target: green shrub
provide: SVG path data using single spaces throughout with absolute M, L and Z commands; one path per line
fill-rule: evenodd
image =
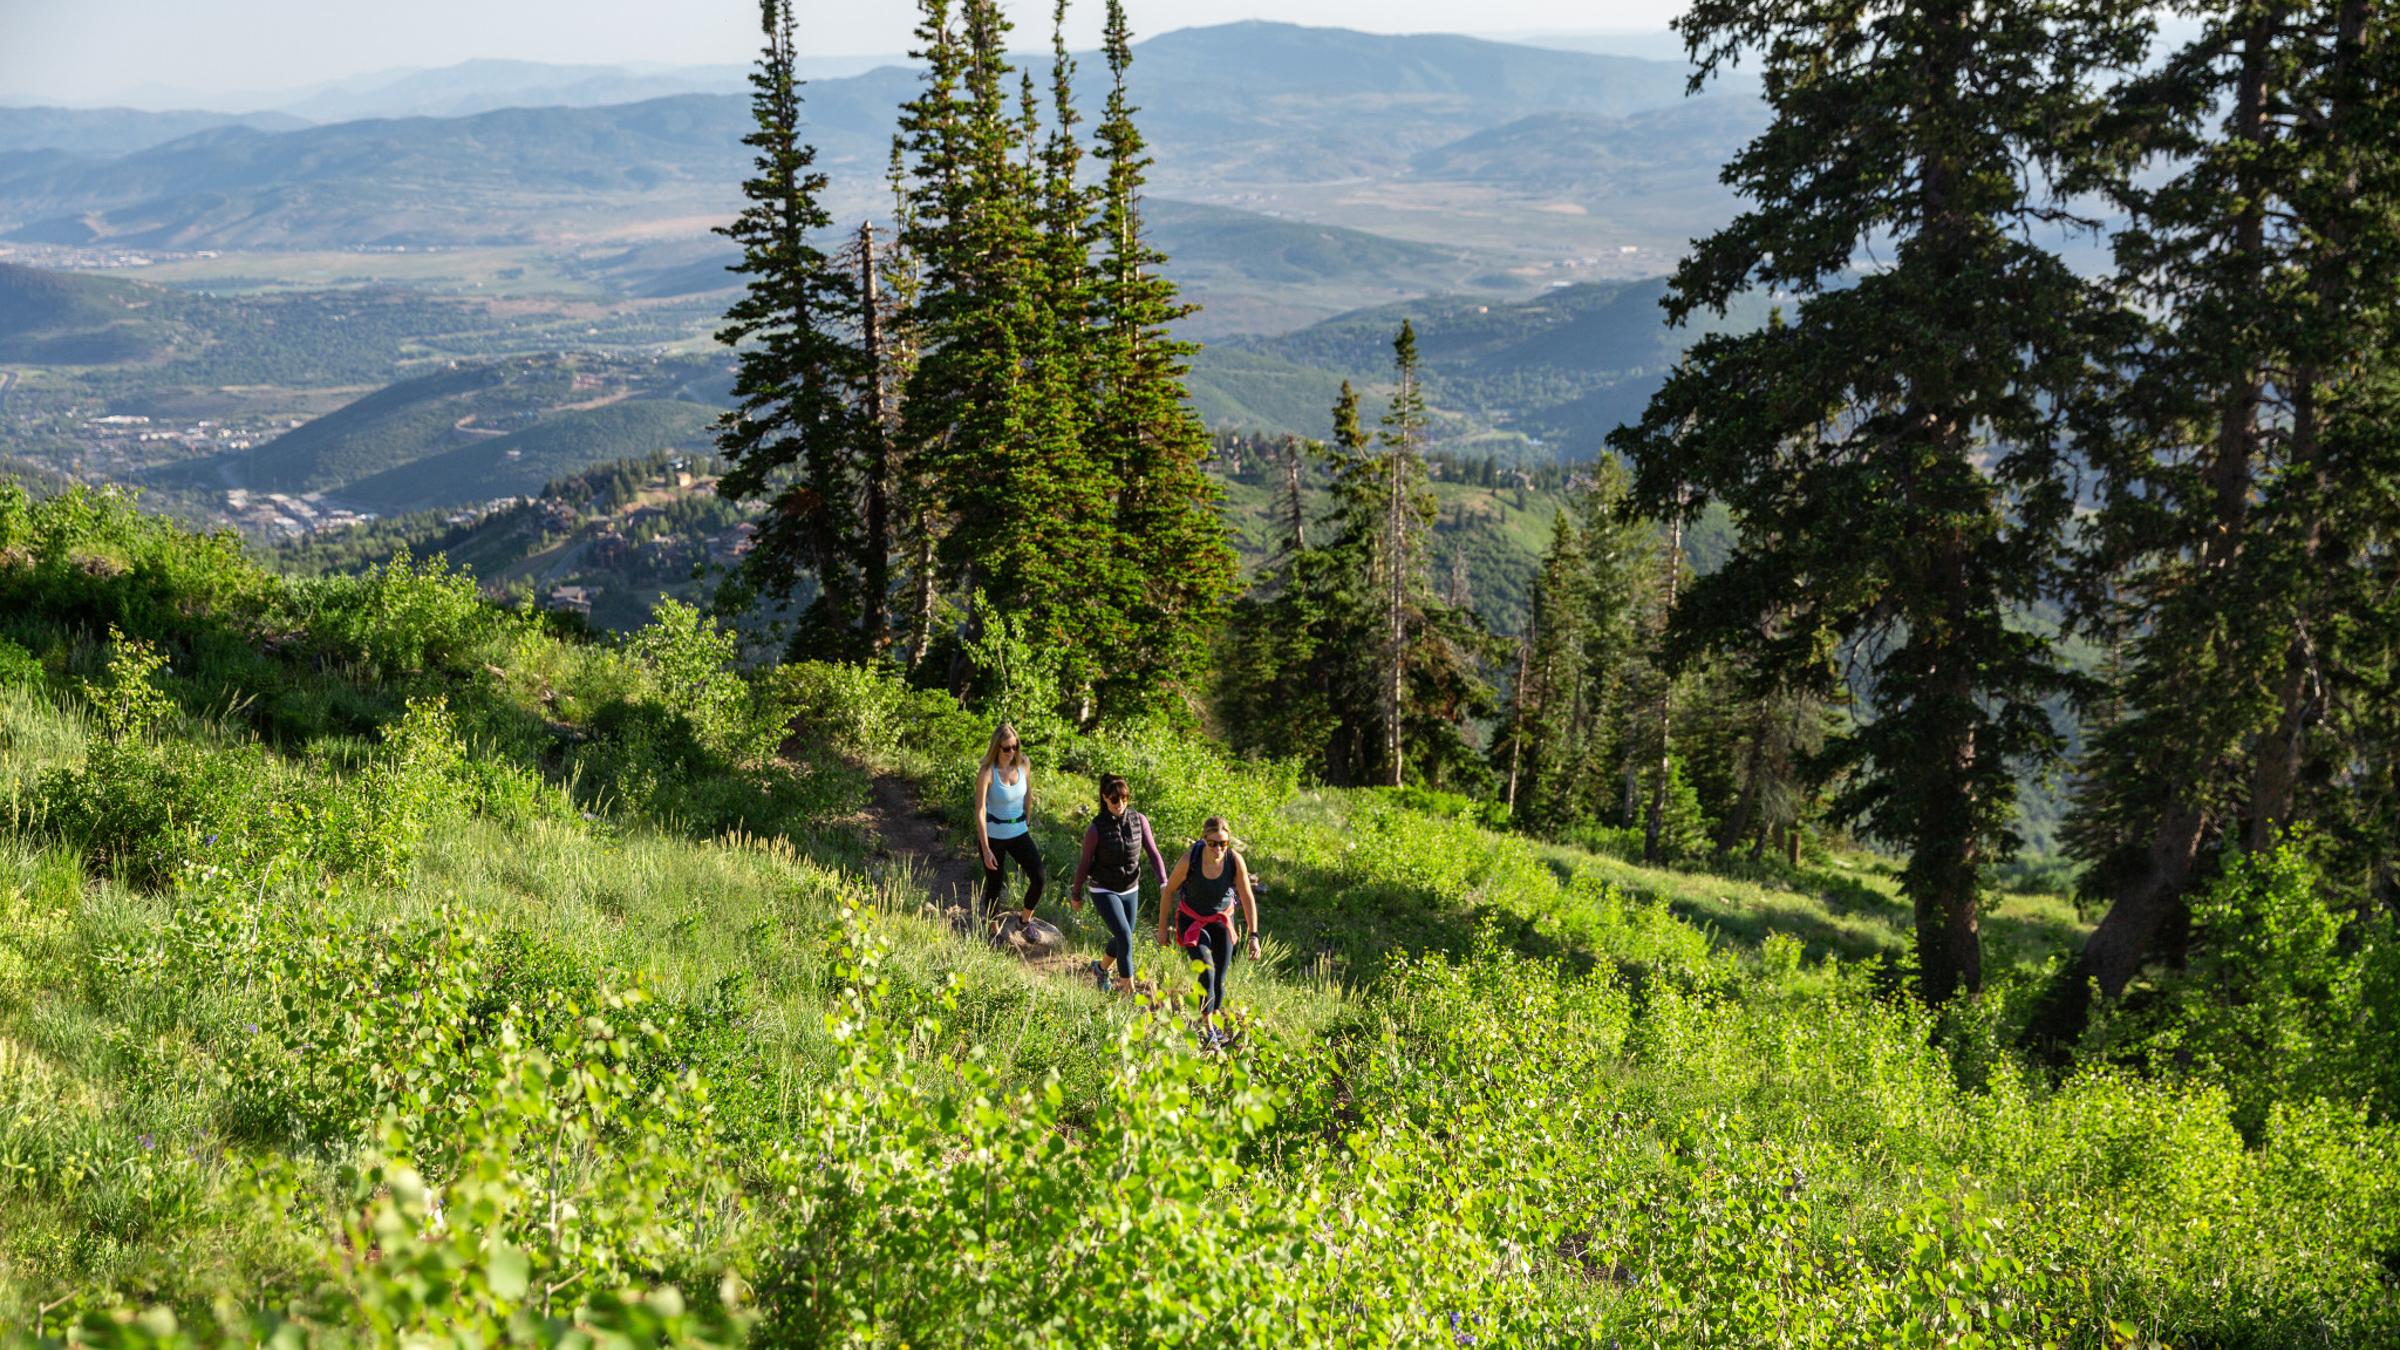
M 403 876 L 427 827 L 456 801 L 462 753 L 441 700 L 413 700 L 364 769 L 344 780 L 324 771 L 293 770 L 258 748 L 160 743 L 152 732 L 173 708 L 156 681 L 164 659 L 147 644 L 121 638 L 112 645 L 109 680 L 91 690 L 103 734 L 80 767 L 54 770 L 36 787 L 35 814 L 51 830 L 83 851 L 95 870 L 145 885 L 163 885 L 189 867 L 255 879 L 294 866 L 388 884 Z
M 923 731 L 907 727 L 905 716 L 913 691 L 887 673 L 862 666 L 808 660 L 779 666 L 761 677 L 774 691 L 774 696 L 791 709 L 793 726 L 800 734 L 847 755 L 866 757 L 889 753 L 903 735 L 922 736 Z
M 652 680 L 660 707 L 682 718 L 706 747 L 739 767 L 754 768 L 769 759 L 787 736 L 792 711 L 771 682 L 747 682 L 737 670 L 738 636 L 691 606 L 670 599 L 659 602 L 651 623 L 630 638 L 630 649 Z
M 22 645 L 5 637 L 0 637 L 0 687 L 13 687 L 39 690 L 46 682 L 46 673 L 38 659 Z
M 328 577 L 298 584 L 293 592 L 297 623 L 319 644 L 358 664 L 366 678 L 388 680 L 465 667 L 476 649 L 508 627 L 509 615 L 483 602 L 471 574 L 451 570 L 440 555 L 419 563 L 405 555 L 395 555 L 387 564 L 371 567 L 357 577 Z
M 2324 1099 L 2391 1121 L 2400 1120 L 2400 1008 L 2388 996 L 2391 965 L 2400 936 L 2388 909 L 2349 914 L 2332 907 L 2329 890 L 2303 839 L 2285 842 L 2270 852 L 2237 856 L 2192 904 L 2191 958 L 2188 969 L 2170 981 L 2164 1000 L 2105 1023 L 2089 1042 L 2096 1057 L 2133 1051 L 2164 1068 L 2179 1067 L 2227 1087 L 2244 1132 L 2257 1134 L 2276 1105 Z

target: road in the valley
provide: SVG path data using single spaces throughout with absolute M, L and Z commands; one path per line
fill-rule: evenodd
M 17 378 L 16 374 L 10 371 L 0 370 L 0 415 L 5 415 L 6 407 L 9 395 Z

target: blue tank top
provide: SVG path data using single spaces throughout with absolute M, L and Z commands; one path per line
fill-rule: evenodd
M 985 798 L 986 836 L 992 839 L 1009 839 L 1025 834 L 1028 828 L 1025 822 L 1029 769 L 1019 768 L 1016 784 L 1011 785 L 1004 780 L 1002 768 L 995 766 L 992 770 Z

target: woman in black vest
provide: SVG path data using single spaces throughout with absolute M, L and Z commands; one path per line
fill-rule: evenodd
M 1070 894 L 1070 903 L 1079 910 L 1088 883 L 1094 903 L 1110 933 L 1107 957 L 1114 961 L 1124 988 L 1130 990 L 1134 975 L 1132 944 L 1140 898 L 1140 863 L 1145 852 L 1163 888 L 1167 881 L 1166 867 L 1146 816 L 1129 810 L 1130 786 L 1124 777 L 1110 773 L 1099 780 L 1099 810 L 1086 831 Z M 1100 990 L 1106 994 L 1111 986 L 1107 960 L 1092 962 L 1091 971 Z
M 1252 960 L 1261 958 L 1256 902 L 1246 864 L 1223 816 L 1209 817 L 1201 836 L 1179 862 L 1162 895 L 1159 938 L 1162 945 L 1179 945 L 1170 935 L 1170 916 L 1182 921 L 1179 944 L 1190 950 L 1200 969 L 1203 996 L 1201 1015 L 1203 1046 L 1222 1046 L 1228 1039 L 1216 1024 L 1235 942 L 1231 919 L 1235 896 L 1240 897 Z

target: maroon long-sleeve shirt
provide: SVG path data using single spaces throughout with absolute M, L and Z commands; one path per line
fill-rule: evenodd
M 1083 898 L 1095 855 L 1098 836 L 1096 822 L 1088 825 L 1082 841 L 1079 859 L 1072 881 L 1070 896 L 1079 901 Z M 1166 884 L 1169 874 L 1147 818 L 1137 812 L 1132 814 L 1139 831 L 1142 848 L 1155 868 L 1161 890 Z

